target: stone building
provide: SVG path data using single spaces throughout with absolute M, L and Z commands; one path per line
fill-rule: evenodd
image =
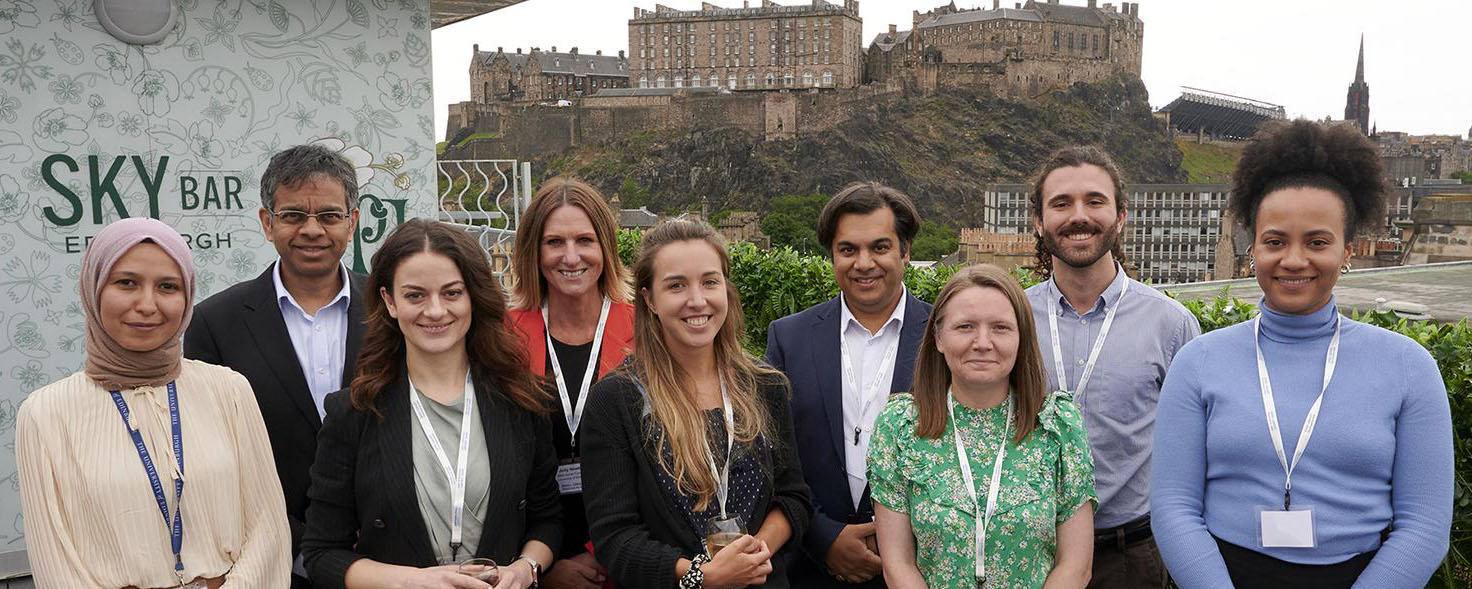
M 1118 73 L 1140 75 L 1143 28 L 1136 3 L 1124 2 L 1121 7 L 1089 0 L 1087 6 L 1063 5 L 1056 0 L 1016 2 L 1013 8 L 1002 8 L 1000 0 L 993 0 L 992 9 L 959 10 L 953 2 L 924 13 L 914 10 L 911 30 L 901 31 L 893 24 L 870 43 L 865 57 L 865 80 L 927 90 L 942 88 L 988 88 L 1001 95 L 1034 96 L 1056 87 L 1108 78 Z
M 1472 194 L 1441 194 L 1427 197 L 1418 203 L 1412 215 L 1413 221 L 1412 236 L 1403 261 L 1406 265 L 1457 261 L 1472 260 Z
M 531 103 L 561 100 L 592 94 L 604 88 L 627 88 L 629 84 L 629 64 L 622 50 L 615 56 L 605 56 L 601 50 L 585 55 L 574 46 L 568 53 L 559 53 L 554 45 L 549 52 L 533 47 L 525 54 L 520 47 L 510 54 L 499 47 L 493 52 L 481 52 L 478 44 L 473 46 L 473 55 L 469 70 L 472 103 L 484 104 L 503 103 Z
M 985 263 L 993 264 L 1009 270 L 1019 266 L 1031 266 L 1035 263 L 1036 237 L 1032 232 L 1019 233 L 1015 232 L 1001 233 L 979 228 L 964 228 L 959 231 L 958 249 L 961 259 L 959 263 L 966 265 Z
M 1127 208 L 1129 212 L 1124 239 L 1125 256 L 1139 269 L 1139 279 L 1165 284 L 1232 278 L 1237 270 L 1230 261 L 1236 258 L 1231 225 L 1225 214 L 1228 186 L 1221 184 L 1139 184 L 1127 186 Z M 1023 184 L 992 184 L 983 191 L 983 231 L 1000 234 L 1034 234 L 1030 205 L 1031 186 Z
M 741 8 L 724 8 L 705 2 L 700 10 L 681 11 L 657 4 L 654 10 L 635 8 L 634 17 L 628 21 L 631 86 L 646 88 L 721 86 L 734 91 L 815 88 L 852 88 L 862 83 L 862 28 L 858 0 L 846 0 L 840 5 L 820 0 L 811 0 L 810 4 L 784 6 L 765 0 L 756 8 L 747 0 Z
M 748 211 L 734 211 L 717 223 L 717 229 L 729 243 L 744 242 L 750 242 L 762 249 L 770 249 L 770 237 L 763 233 L 759 226 L 760 218 L 759 213 Z
M 1344 116 L 1344 120 L 1354 123 L 1361 133 L 1367 135 L 1371 133 L 1369 118 L 1369 89 L 1364 77 L 1364 40 L 1362 35 L 1360 42 L 1359 54 L 1356 70 L 1355 79 L 1348 88 Z

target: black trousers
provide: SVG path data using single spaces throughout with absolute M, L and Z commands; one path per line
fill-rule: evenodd
M 1234 586 L 1239 588 L 1290 589 L 1348 589 L 1353 585 L 1378 550 L 1362 553 L 1342 562 L 1324 565 L 1315 565 L 1292 563 L 1215 538 Z

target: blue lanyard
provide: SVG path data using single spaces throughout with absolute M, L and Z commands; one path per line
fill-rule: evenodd
M 180 475 L 175 481 L 175 499 L 176 507 L 172 520 L 172 524 L 162 483 L 146 445 L 139 431 L 130 425 L 129 410 L 121 394 L 117 390 L 109 391 L 125 424 L 128 429 L 147 475 L 166 526 L 170 526 L 171 536 L 171 545 L 175 558 L 174 570 L 177 576 L 182 576 L 184 569 L 181 556 L 183 530 L 182 525 L 182 498 L 184 462 L 180 416 L 178 407 L 177 390 L 174 382 L 170 382 L 167 386 L 171 423 L 173 447 Z

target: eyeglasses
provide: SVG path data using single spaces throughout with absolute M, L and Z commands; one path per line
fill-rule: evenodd
M 305 224 L 309 218 L 315 218 L 323 227 L 333 227 L 343 224 L 348 218 L 348 213 L 340 211 L 326 211 L 315 213 L 311 213 L 295 210 L 284 210 L 282 211 L 269 211 L 272 215 L 283 223 L 290 226 L 300 226 Z

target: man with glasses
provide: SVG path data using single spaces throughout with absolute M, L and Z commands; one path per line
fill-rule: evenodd
M 185 357 L 232 368 L 246 377 L 253 389 L 268 431 L 287 506 L 295 561 L 292 589 L 309 588 L 299 554 L 312 463 L 326 395 L 349 385 L 363 329 L 363 276 L 348 271 L 340 261 L 356 230 L 358 189 L 354 166 L 335 152 L 319 145 L 294 146 L 273 156 L 261 180 L 261 208 L 258 213 L 264 235 L 276 248 L 280 258 L 256 278 L 214 295 L 197 306 L 183 341 Z

